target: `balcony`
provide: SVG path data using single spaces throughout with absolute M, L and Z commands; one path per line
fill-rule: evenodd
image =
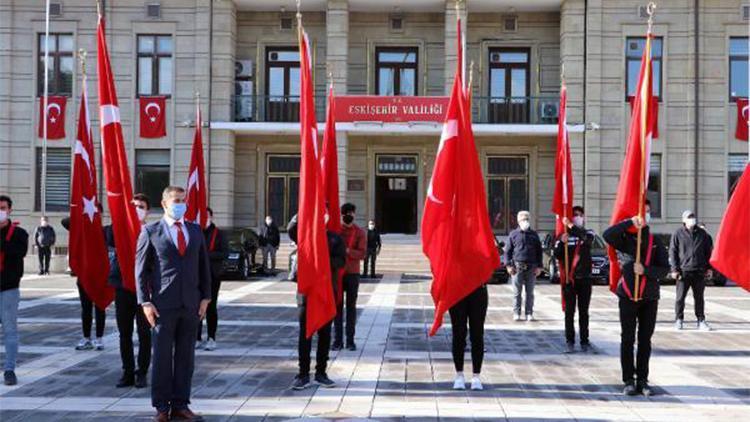
M 232 100 L 234 113 L 233 122 L 299 122 L 300 100 L 300 96 L 279 96 L 257 95 L 235 95 Z M 317 121 L 321 122 L 325 120 L 325 114 L 326 100 L 325 96 L 315 96 L 316 115 Z
M 489 124 L 557 124 L 559 112 L 559 98 L 555 96 L 545 96 L 541 97 L 472 97 L 472 115 L 474 123 Z

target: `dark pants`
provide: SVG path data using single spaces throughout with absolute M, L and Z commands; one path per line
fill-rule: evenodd
M 449 310 L 452 327 L 452 352 L 455 370 L 462 373 L 464 365 L 464 354 L 466 346 L 467 322 L 470 336 L 473 373 L 480 374 L 484 355 L 484 326 L 488 305 L 488 294 L 486 286 L 482 286 L 460 301 Z
M 369 273 L 371 278 L 375 278 L 375 268 L 377 256 L 377 250 L 368 250 L 365 257 L 363 266 L 362 277 L 366 277 L 367 275 L 368 263 L 370 269 Z
M 312 338 L 306 338 L 306 305 L 303 304 L 298 306 L 299 316 L 299 336 L 298 345 L 299 367 L 299 376 L 305 376 L 309 375 L 311 363 L 310 355 L 312 347 Z M 316 374 L 326 374 L 327 362 L 329 358 L 329 352 L 331 344 L 331 324 L 330 322 L 317 331 L 318 340 L 316 354 Z
M 619 314 L 621 326 L 621 346 L 620 355 L 623 379 L 625 383 L 633 382 L 636 374 L 638 382 L 648 382 L 649 363 L 651 352 L 651 338 L 654 332 L 658 307 L 658 300 L 642 300 L 637 302 L 621 297 L 619 301 Z M 638 345 L 637 350 L 637 368 L 634 362 L 634 347 L 636 339 L 636 328 Z
M 49 268 L 51 256 L 51 247 L 47 246 L 39 246 L 38 249 L 39 271 L 41 273 L 49 273 Z
M 153 365 L 151 383 L 152 406 L 161 411 L 167 411 L 171 409 L 185 409 L 190 402 L 191 385 L 194 365 L 196 334 L 199 318 L 197 309 L 184 308 L 161 310 L 153 331 Z
M 136 294 L 123 288 L 116 288 L 115 293 L 116 319 L 119 335 L 120 354 L 122 363 L 123 372 L 126 374 L 132 374 L 137 373 L 143 375 L 147 374 L 151 359 L 151 329 L 146 319 L 141 307 L 137 304 L 137 299 Z M 136 371 L 135 365 L 133 338 L 134 324 L 134 320 L 137 328 L 138 344 L 138 367 Z
M 683 273 L 681 278 L 676 283 L 676 298 L 675 309 L 676 319 L 683 321 L 685 304 L 685 299 L 687 295 L 688 289 L 692 288 L 693 293 L 695 314 L 698 321 L 705 321 L 705 316 L 704 311 L 705 303 L 704 299 L 705 281 L 704 274 L 706 273 L 702 271 L 700 272 L 687 272 Z
M 563 290 L 563 295 L 565 303 L 565 334 L 567 343 L 571 344 L 575 343 L 575 326 L 574 321 L 575 319 L 576 305 L 578 306 L 579 318 L 580 340 L 580 344 L 584 345 L 589 343 L 589 308 L 592 291 L 592 283 L 590 279 L 576 279 L 573 284 L 567 284 Z
M 356 304 L 358 295 L 359 283 L 359 274 L 345 274 L 343 278 L 343 301 L 338 306 L 337 313 L 334 321 L 335 335 L 335 343 L 342 343 L 343 334 L 344 307 L 346 315 L 346 343 L 349 345 L 354 343 L 355 329 L 357 314 Z
M 95 306 L 86 293 L 81 284 L 77 280 L 77 285 L 81 307 L 81 317 L 83 336 L 85 338 L 91 338 L 92 320 L 92 311 L 95 315 L 96 323 L 96 337 L 99 338 L 103 336 L 105 328 L 106 315 L 104 310 L 102 310 Z
M 212 298 L 207 308 L 206 314 L 207 338 L 215 340 L 218 322 L 217 303 L 219 291 L 221 284 L 221 279 L 218 277 L 212 277 L 212 283 L 211 288 Z M 197 333 L 197 340 L 202 341 L 202 331 L 203 323 L 202 319 L 199 323 Z

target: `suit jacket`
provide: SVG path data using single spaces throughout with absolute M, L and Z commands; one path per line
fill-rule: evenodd
M 199 226 L 192 223 L 184 223 L 188 233 L 188 245 L 184 256 L 180 256 L 177 247 L 171 239 L 168 226 L 164 218 L 143 227 L 138 240 L 136 252 L 136 283 L 138 304 L 150 302 L 161 312 L 165 310 L 184 308 L 197 311 L 201 300 L 211 298 L 211 279 L 210 264 L 203 234 Z

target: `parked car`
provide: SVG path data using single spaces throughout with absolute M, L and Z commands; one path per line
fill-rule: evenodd
M 607 252 L 606 244 L 603 238 L 596 233 L 591 251 L 592 261 L 591 276 L 594 284 L 608 284 L 610 264 Z M 543 254 L 544 275 L 549 279 L 551 283 L 559 283 L 559 271 L 557 267 L 557 260 L 553 257 L 554 237 L 553 233 L 547 233 L 542 243 L 544 253 Z
M 228 254 L 224 261 L 222 276 L 227 279 L 236 279 L 245 280 L 249 278 L 252 273 L 257 272 L 258 267 L 255 263 L 255 255 L 258 249 L 259 239 L 258 235 L 253 229 L 247 228 L 241 228 L 226 231 L 225 234 L 228 239 Z

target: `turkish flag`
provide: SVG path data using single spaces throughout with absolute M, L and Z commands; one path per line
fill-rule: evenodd
M 96 166 L 87 99 L 87 84 L 85 74 L 83 77 L 77 136 L 74 148 L 74 160 L 71 187 L 69 257 L 69 264 L 87 295 L 99 309 L 106 309 L 114 297 L 114 289 L 107 284 L 109 269 L 108 251 L 103 234 L 101 215 L 98 209 Z
M 162 96 L 157 96 L 153 97 L 139 97 L 140 111 L 140 138 L 160 138 L 166 136 L 166 98 Z
M 102 160 L 108 205 L 110 211 L 118 261 L 122 276 L 124 287 L 135 293 L 135 250 L 137 240 L 141 227 L 135 208 L 132 204 L 133 195 L 129 168 L 125 149 L 114 78 L 110 63 L 105 34 L 105 26 L 104 17 L 99 17 L 97 36 L 98 53 L 97 58 L 102 153 Z
M 729 202 L 718 231 L 715 244 L 710 261 L 711 265 L 724 276 L 735 282 L 746 290 L 750 291 L 750 244 L 750 165 L 747 165 Z
M 207 191 L 206 187 L 202 136 L 202 122 L 200 110 L 200 106 L 196 105 L 196 125 L 192 150 L 190 166 L 187 185 L 187 193 L 186 198 L 187 206 L 187 210 L 185 214 L 185 219 L 200 225 L 204 229 L 207 225 L 208 212 L 207 214 Z
M 64 96 L 47 96 L 46 114 L 45 111 L 44 98 L 40 98 L 40 113 L 38 129 L 38 138 L 44 138 L 44 126 L 45 120 L 47 125 L 47 140 L 65 139 L 65 111 L 67 98 Z
M 654 106 L 652 91 L 652 62 L 651 58 L 652 34 L 648 33 L 642 58 L 637 88 L 633 106 L 625 158 L 621 170 L 619 182 L 612 214 L 610 221 L 612 225 L 636 215 L 643 217 L 648 183 L 650 154 L 653 128 L 650 109 Z M 621 274 L 616 252 L 612 247 L 608 245 L 608 254 L 610 262 L 610 291 L 615 292 Z
M 749 116 L 748 116 L 750 108 L 747 98 L 738 98 L 736 102 L 737 104 L 737 119 L 735 137 L 736 139 L 744 141 L 748 141 L 748 124 Z
M 336 313 L 333 292 L 329 255 L 324 217 L 326 210 L 321 167 L 318 155 L 317 125 L 313 93 L 314 82 L 311 73 L 311 58 L 308 38 L 299 21 L 298 30 L 300 61 L 300 85 L 301 95 L 300 102 L 301 156 L 299 196 L 297 258 L 298 262 L 298 292 L 306 296 L 306 337 L 310 338 L 315 332 L 333 319 Z
M 648 110 L 649 129 L 652 133 L 652 138 L 656 140 L 659 136 L 658 127 L 658 109 L 659 103 L 658 98 L 651 96 L 650 104 Z M 629 103 L 631 108 L 631 116 L 633 111 L 635 99 L 635 96 L 630 99 Z
M 572 171 L 569 138 L 567 128 L 566 108 L 567 102 L 567 89 L 563 83 L 561 90 L 560 97 L 560 117 L 558 120 L 558 126 L 557 149 L 555 167 L 555 188 L 553 196 L 552 212 L 556 215 L 556 226 L 555 233 L 557 237 L 566 231 L 562 223 L 563 218 L 572 219 L 573 186 Z
M 339 190 L 338 167 L 336 137 L 335 104 L 334 89 L 331 87 L 329 91 L 326 125 L 323 140 L 321 163 L 323 178 L 323 189 L 329 217 L 327 227 L 330 230 L 337 233 L 341 233 L 341 220 L 339 202 Z
M 431 293 L 435 307 L 434 321 L 429 334 L 434 335 L 442 324 L 443 316 L 450 308 L 489 280 L 494 270 L 500 266 L 500 260 L 489 221 L 484 183 L 472 129 L 470 106 L 462 76 L 463 65 L 460 20 L 458 25 L 458 63 L 441 137 L 424 208 L 421 230 L 423 251 L 430 261 L 433 278 Z

